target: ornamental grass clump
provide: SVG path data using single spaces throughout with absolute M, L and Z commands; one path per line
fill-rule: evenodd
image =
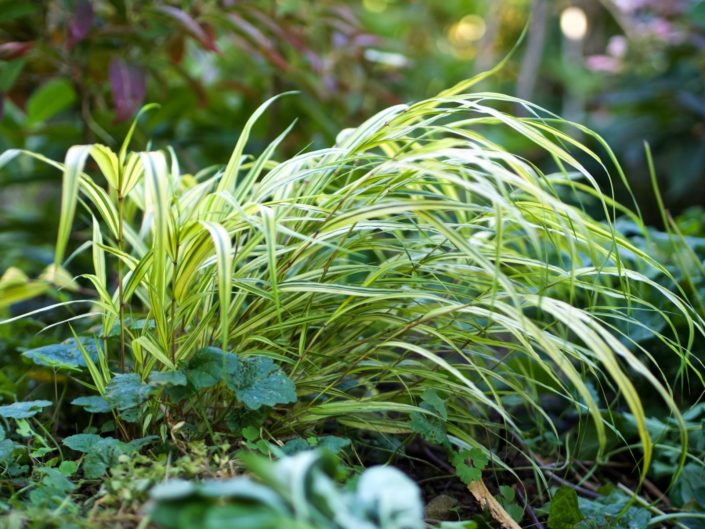
M 647 353 L 628 341 L 624 328 L 640 325 L 639 314 L 657 312 L 669 329 L 675 316 L 688 322 L 690 333 L 685 342 L 665 331 L 657 336 L 688 369 L 693 339 L 704 327 L 687 302 L 637 270 L 664 268 L 616 232 L 612 223 L 618 213 L 641 225 L 640 218 L 602 192 L 580 159 L 600 163 L 600 157 L 570 132 L 602 141 L 583 127 L 557 119 L 532 105 L 495 93 L 466 93 L 477 78 L 416 104 L 393 106 L 339 135 L 336 145 L 278 162 L 274 154 L 290 126 L 257 157 L 245 153 L 249 131 L 273 100 L 260 107 L 245 126 L 227 165 L 185 175 L 173 150 L 128 151 L 133 128 L 118 153 L 101 144 L 71 147 L 63 164 L 29 153 L 63 170 L 62 206 L 55 265 L 60 270 L 69 247 L 84 239 L 74 252 L 92 252 L 93 269 L 77 279 L 94 290 L 81 334 L 95 340 L 95 356 L 80 345 L 93 388 L 116 411 L 125 411 L 109 397 L 119 376 L 121 391 L 141 391 L 136 416 L 145 432 L 169 414 L 148 398 L 162 385 L 209 391 L 201 417 L 215 422 L 231 404 L 270 411 L 266 429 L 272 437 L 292 435 L 325 423 L 394 434 L 417 433 L 462 447 L 492 446 L 492 439 L 511 433 L 511 442 L 521 442 L 530 417 L 534 432 L 556 432 L 555 415 L 542 407 L 544 397 L 559 398 L 582 418 L 591 418 L 600 450 L 606 445 L 610 406 L 624 405 L 635 418 L 643 452 L 643 469 L 649 466 L 653 446 L 634 379 L 642 379 L 659 395 L 678 424 L 683 424 L 669 384 Z M 555 171 L 545 172 L 495 141 L 500 131 L 524 138 L 554 161 Z M 641 293 L 654 290 L 669 302 L 669 311 L 656 308 Z M 71 236 L 78 208 L 93 228 Z M 524 105 L 532 117 L 516 117 L 502 110 L 508 103 Z M 587 199 L 597 206 L 599 221 L 576 205 Z M 607 148 L 612 173 L 621 172 Z

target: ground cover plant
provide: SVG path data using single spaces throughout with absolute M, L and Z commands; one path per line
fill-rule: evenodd
M 206 527 L 278 525 L 286 518 L 298 527 L 345 527 L 414 528 L 424 524 L 414 491 L 397 498 L 364 481 L 387 478 L 409 492 L 418 490 L 392 470 L 357 472 L 373 463 L 395 463 L 418 480 L 437 503 L 426 506 L 428 524 L 455 518 L 459 526 L 545 524 L 549 527 L 636 527 L 702 519 L 702 515 L 675 511 L 702 507 L 702 424 L 696 389 L 702 385 L 702 366 L 696 351 L 703 334 L 702 312 L 691 302 L 693 286 L 654 256 L 650 233 L 637 215 L 600 189 L 577 155 L 590 157 L 617 180 L 625 178 L 606 144 L 594 153 L 570 134 L 597 136 L 525 102 L 500 94 L 469 91 L 484 74 L 417 104 L 391 106 L 354 129 L 342 130 L 333 146 L 278 160 L 275 151 L 291 128 L 283 124 L 281 133 L 260 155 L 248 152 L 248 132 L 278 98 L 265 102 L 248 120 L 227 164 L 185 174 L 173 149 L 130 150 L 137 119 L 119 151 L 100 145 L 72 146 L 62 164 L 35 152 L 5 151 L 0 160 L 7 168 L 19 156 L 32 156 L 57 168 L 64 175 L 55 259 L 42 281 L 54 299 L 7 315 L 4 329 L 43 320 L 45 340 L 10 355 L 31 365 L 31 375 L 0 409 L 5 522 L 22 525 L 121 524 L 127 526 L 187 527 L 196 519 Z M 542 170 L 494 141 L 509 134 L 533 142 L 553 163 Z M 34 281 L 16 272 L 3 280 L 17 300 L 35 298 Z M 598 490 L 593 484 L 616 465 L 624 475 L 620 487 Z M 246 468 L 261 481 L 175 482 L 167 479 L 233 478 Z M 678 491 L 680 501 L 650 502 L 659 487 Z M 432 486 L 449 473 L 460 490 Z M 279 463 L 264 463 L 239 451 L 256 452 Z M 352 475 L 344 490 L 334 483 L 341 473 Z M 530 118 L 506 112 L 522 104 Z M 289 472 L 302 482 L 281 480 L 277 472 Z M 679 241 L 674 223 L 671 244 Z

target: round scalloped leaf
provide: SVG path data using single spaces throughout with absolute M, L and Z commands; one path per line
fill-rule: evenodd
M 70 402 L 71 404 L 82 407 L 86 411 L 90 413 L 107 413 L 111 411 L 111 408 L 107 401 L 101 396 L 94 395 L 90 396 L 79 397 Z
M 29 350 L 23 352 L 22 355 L 30 360 L 35 364 L 56 369 L 79 370 L 86 367 L 86 362 L 78 345 L 76 339 L 72 338 L 60 343 L 52 344 Z M 97 362 L 98 352 L 94 339 L 83 337 L 79 340 L 93 362 Z
M 132 373 L 115 375 L 107 385 L 104 397 L 111 408 L 121 411 L 138 406 L 150 397 L 153 388 L 147 384 L 143 383 L 139 375 Z
M 15 419 L 24 419 L 32 417 L 42 411 L 42 409 L 51 405 L 52 401 L 42 400 L 36 400 L 34 401 L 18 402 L 8 405 L 0 406 L 0 417 Z
M 256 410 L 263 406 L 274 406 L 278 404 L 294 403 L 297 399 L 295 384 L 289 378 L 269 357 L 250 357 L 241 361 L 236 377 L 227 380 L 228 386 L 235 392 L 237 399 L 249 409 Z

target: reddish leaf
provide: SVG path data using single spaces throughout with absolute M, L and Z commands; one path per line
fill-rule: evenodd
M 156 10 L 169 16 L 179 22 L 189 34 L 200 42 L 204 48 L 214 52 L 219 51 L 215 44 L 213 36 L 207 31 L 190 15 L 184 11 L 175 7 L 169 6 L 157 6 Z
M 0 45 L 0 60 L 10 61 L 25 55 L 33 46 L 33 42 L 6 42 L 1 44 Z
M 92 26 L 94 19 L 94 11 L 90 0 L 79 0 L 76 5 L 74 13 L 68 25 L 67 48 L 70 49 L 87 36 Z
M 185 39 L 181 34 L 170 39 L 168 46 L 168 52 L 171 59 L 177 65 L 181 63 L 183 59 L 185 51 Z
M 146 76 L 144 70 L 140 67 L 136 65 L 127 63 L 121 59 L 117 58 L 111 61 L 109 72 L 109 78 L 118 121 L 123 121 L 131 118 L 143 103 L 146 93 Z

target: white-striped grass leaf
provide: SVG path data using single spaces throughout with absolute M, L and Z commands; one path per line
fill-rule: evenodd
M 287 92 L 271 98 L 258 107 L 245 124 L 222 176 L 215 191 L 222 192 L 220 191 L 235 192 L 237 179 L 240 169 L 245 148 L 252 128 L 256 122 L 272 103 L 283 96 L 292 94 L 296 92 Z
M 222 349 L 227 352 L 228 346 L 230 307 L 230 303 L 232 284 L 232 258 L 233 250 L 229 234 L 222 225 L 215 223 L 202 221 L 202 225 L 207 229 L 212 241 L 215 252 L 217 267 L 217 279 L 219 303 L 221 340 Z
M 118 156 L 120 166 L 124 167 L 128 152 L 128 149 L 136 129 L 137 124 L 140 118 L 143 114 L 159 107 L 160 105 L 153 103 L 149 103 L 141 108 L 133 120 L 121 146 Z
M 102 233 L 98 222 L 95 217 L 92 217 L 92 249 L 93 267 L 97 282 L 105 290 L 107 290 L 107 277 L 105 255 Z
M 170 340 L 169 326 L 167 318 L 169 308 L 168 303 L 167 279 L 170 253 L 169 236 L 170 202 L 168 192 L 168 168 L 165 156 L 161 151 L 141 153 L 145 173 L 146 191 L 146 213 L 150 213 L 154 216 L 152 234 L 152 257 L 149 275 L 150 279 L 149 289 L 151 302 L 151 308 L 159 338 L 159 342 L 165 350 Z
M 91 147 L 91 156 L 98 166 L 102 174 L 110 187 L 114 190 L 119 190 L 119 185 L 121 170 L 117 155 L 108 147 L 104 145 L 96 144 Z
M 73 146 L 68 150 L 64 164 L 64 170 L 62 180 L 62 184 L 61 207 L 54 263 L 57 267 L 62 265 L 64 254 L 70 235 L 77 203 L 80 178 L 87 158 L 93 146 L 87 145 Z
M 132 343 L 138 346 L 146 351 L 154 358 L 167 368 L 173 370 L 175 366 L 164 349 L 149 336 L 145 335 L 135 339 Z

